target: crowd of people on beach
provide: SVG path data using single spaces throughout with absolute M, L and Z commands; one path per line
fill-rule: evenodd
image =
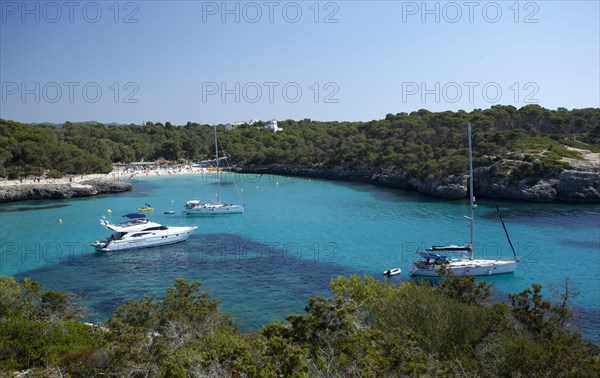
M 137 167 L 127 166 L 117 166 L 113 167 L 113 171 L 109 174 L 111 177 L 120 179 L 127 178 L 131 178 L 137 176 L 153 176 L 170 175 L 193 174 L 204 174 L 212 171 L 211 169 L 188 164 L 181 164 L 179 165 L 167 165 L 141 166 Z
M 141 166 L 121 165 L 115 165 L 110 173 L 106 174 L 68 175 L 61 178 L 51 178 L 35 176 L 13 180 L 9 180 L 4 178 L 0 178 L 0 186 L 24 185 L 47 184 L 76 184 L 82 181 L 97 179 L 104 179 L 125 180 L 140 176 L 180 175 L 187 174 L 204 174 L 214 172 L 214 169 L 188 164 L 181 164 L 177 165 L 145 165 Z

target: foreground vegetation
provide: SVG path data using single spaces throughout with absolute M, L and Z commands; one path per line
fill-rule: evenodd
M 29 369 L 30 376 L 61 376 L 84 377 L 105 376 L 160 377 L 215 376 L 232 377 L 337 377 L 360 376 L 370 377 L 415 376 L 550 376 L 595 377 L 600 375 L 600 348 L 584 340 L 568 328 L 571 315 L 567 305 L 574 292 L 567 283 L 558 303 L 553 304 L 541 297 L 539 285 L 510 296 L 505 304 L 488 300 L 491 287 L 472 278 L 449 277 L 435 288 L 424 282 L 411 281 L 395 285 L 368 277 L 340 277 L 331 281 L 332 298 L 310 298 L 304 314 L 289 315 L 285 321 L 270 323 L 255 333 L 240 333 L 229 315 L 219 311 L 218 302 L 202 291 L 200 283 L 178 278 L 162 297 L 152 295 L 123 304 L 103 325 L 93 326 L 75 322 L 83 313 L 71 296 L 52 291 L 43 292 L 41 284 L 29 280 L 19 283 L 13 278 L 0 276 L 0 374 Z
M 581 158 L 581 154 L 568 150 L 567 146 L 600 152 L 600 109 L 548 110 L 536 105 L 529 105 L 519 109 L 499 105 L 485 110 L 432 113 L 426 110 L 409 113 L 388 114 L 384 119 L 367 122 L 318 122 L 307 119 L 300 121 L 287 120 L 278 122 L 283 131 L 275 133 L 265 128 L 263 124 L 245 125 L 227 132 L 220 126 L 221 139 L 232 165 L 252 166 L 276 163 L 329 168 L 340 166 L 347 168 L 373 167 L 379 169 L 399 169 L 422 179 L 431 179 L 464 172 L 466 168 L 466 122 L 472 122 L 474 129 L 475 165 L 485 165 L 504 156 L 517 155 L 523 168 L 514 172 L 515 179 L 529 175 L 542 175 L 563 170 L 566 165 L 562 157 Z M 172 161 L 210 158 L 213 152 L 213 137 L 211 127 L 189 122 L 183 126 L 148 122 L 144 125 L 112 126 L 64 123 L 63 127 L 21 124 L 0 119 L 0 176 L 15 178 L 31 175 L 37 175 L 49 170 L 50 175 L 110 172 L 112 162 L 153 161 L 163 158 Z

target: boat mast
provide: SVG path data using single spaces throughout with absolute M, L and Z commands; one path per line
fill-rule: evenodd
M 217 204 L 220 204 L 220 181 L 219 160 L 218 152 L 217 133 L 217 127 L 215 124 L 214 129 L 214 135 L 215 147 L 216 163 L 217 183 Z
M 471 129 L 471 123 L 468 123 L 468 137 L 469 159 L 469 193 L 470 215 L 470 259 L 473 260 L 474 238 L 474 208 L 473 185 L 473 167 L 472 152 Z

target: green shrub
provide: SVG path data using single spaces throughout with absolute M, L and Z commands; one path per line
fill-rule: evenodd
M 27 280 L 22 285 L 12 278 L 0 277 L 0 373 L 29 369 L 30 376 L 53 376 L 55 372 L 74 377 L 131 376 L 184 377 L 192 376 L 305 377 L 319 376 L 326 377 L 364 376 L 370 377 L 413 376 L 519 376 L 552 377 L 556 376 L 593 377 L 600 375 L 600 347 L 582 340 L 580 335 L 564 327 L 572 317 L 567 302 L 578 293 L 566 280 L 563 292 L 552 290 L 561 301 L 553 303 L 543 298 L 540 284 L 508 296 L 508 302 L 489 303 L 489 297 L 492 287 L 471 277 L 447 277 L 435 287 L 427 281 L 410 281 L 397 284 L 355 275 L 333 279 L 330 284 L 333 293 L 329 298 L 317 297 L 309 298 L 305 314 L 291 314 L 284 321 L 267 324 L 260 332 L 240 334 L 228 315 L 219 312 L 217 302 L 201 289 L 200 283 L 177 279 L 162 298 L 152 295 L 123 305 L 103 328 L 62 320 L 51 322 L 28 319 L 43 313 L 44 306 L 59 312 L 65 296 L 52 291 L 44 298 L 40 284 Z
M 16 369 L 20 370 L 37 367 L 52 366 L 58 364 L 63 357 L 75 351 L 94 349 L 103 345 L 101 334 L 88 325 L 76 322 L 58 322 L 54 323 L 26 320 L 4 320 L 0 321 L 0 368 Z
M 48 179 L 49 178 L 54 179 L 59 179 L 63 177 L 64 177 L 64 173 L 59 171 L 55 169 L 49 169 L 46 175 Z
M 572 147 L 586 150 L 590 150 L 592 152 L 596 153 L 600 153 L 600 145 L 590 144 L 582 142 L 577 140 L 571 139 L 561 139 L 560 142 L 565 145 Z

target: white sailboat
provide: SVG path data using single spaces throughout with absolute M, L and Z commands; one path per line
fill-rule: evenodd
M 408 272 L 413 276 L 437 277 L 440 276 L 440 269 L 443 267 L 458 276 L 478 276 L 502 274 L 514 272 L 519 260 L 517 256 L 510 260 L 482 259 L 474 259 L 473 255 L 474 237 L 474 210 L 475 206 L 473 192 L 473 167 L 472 156 L 471 125 L 469 122 L 468 127 L 469 167 L 469 190 L 470 216 L 466 218 L 470 219 L 470 242 L 462 246 L 453 245 L 445 246 L 433 246 L 424 252 L 416 252 L 423 258 L 413 262 Z M 448 257 L 446 253 L 459 253 L 458 257 Z
M 185 209 L 186 214 L 191 215 L 213 215 L 236 214 L 244 213 L 244 207 L 240 204 L 226 204 L 221 202 L 220 185 L 220 173 L 219 164 L 218 143 L 216 125 L 214 129 L 215 149 L 216 161 L 217 189 L 217 197 L 215 203 L 204 203 L 198 200 L 190 200 L 186 202 Z

